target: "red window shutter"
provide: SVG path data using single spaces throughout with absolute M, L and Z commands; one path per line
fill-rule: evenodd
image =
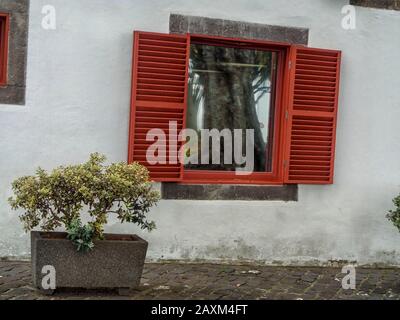
M 335 146 L 337 113 L 341 55 L 339 51 L 292 46 L 290 56 L 290 76 L 289 95 L 287 115 L 287 125 L 285 155 L 285 183 L 314 184 L 333 184 Z
M 175 135 L 170 137 L 169 126 L 170 121 L 177 122 L 177 133 L 185 127 L 189 50 L 189 36 L 142 32 L 136 31 L 134 36 L 132 91 L 130 128 L 128 162 L 138 162 L 146 166 L 150 172 L 151 178 L 155 181 L 178 181 L 182 179 L 183 168 L 181 164 L 169 162 L 170 156 L 177 156 L 176 151 L 181 147 Z M 146 135 L 150 129 L 162 129 L 166 134 L 166 164 L 148 164 L 146 157 L 147 150 L 155 141 L 146 141 Z
M 4 13 L 0 13 L 0 85 L 4 86 L 5 85 L 7 84 L 7 78 L 8 58 L 8 49 L 9 27 L 9 15 Z

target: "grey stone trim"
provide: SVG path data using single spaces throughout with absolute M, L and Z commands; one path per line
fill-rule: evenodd
M 306 28 L 300 28 L 280 26 L 229 20 L 217 19 L 205 17 L 190 16 L 175 14 L 171 14 L 169 23 L 170 33 L 179 34 L 191 33 L 236 38 L 265 40 L 269 41 L 284 42 L 293 44 L 308 45 L 309 30 Z M 161 189 L 162 199 L 211 200 L 267 200 L 298 201 L 298 185 L 270 186 L 240 185 L 186 185 L 171 183 L 163 183 Z
M 396 10 L 400 10 L 400 0 L 350 0 L 350 4 L 353 5 L 366 7 L 384 9 Z
M 8 55 L 8 76 L 7 85 L 4 87 L 0 87 L 0 104 L 25 105 L 26 81 L 27 53 L 28 43 L 29 15 L 29 0 L 0 0 L 0 12 L 6 12 L 10 14 L 9 52 Z
M 161 190 L 162 199 L 187 200 L 243 200 L 250 201 L 265 200 L 294 201 L 298 201 L 298 185 L 269 186 L 247 185 L 219 185 L 217 184 L 193 185 L 173 183 L 163 183 Z
M 307 45 L 309 32 L 307 28 L 300 28 L 271 25 L 229 20 L 215 19 L 206 17 L 190 16 L 175 14 L 171 14 L 169 23 L 170 33 L 181 34 L 189 33 L 238 38 L 242 38 L 263 40 L 289 43 Z

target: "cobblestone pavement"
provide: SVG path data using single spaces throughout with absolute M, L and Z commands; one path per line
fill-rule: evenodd
M 45 296 L 34 289 L 31 284 L 30 262 L 18 262 L 0 261 L 0 300 L 15 299 L 55 299 L 161 299 L 165 300 L 186 299 L 209 299 L 213 300 L 222 299 L 304 299 L 400 299 L 400 269 L 379 269 L 357 268 L 356 290 L 343 290 L 341 284 L 341 279 L 346 275 L 341 273 L 341 268 L 295 267 L 241 266 L 204 264 L 146 264 L 140 288 L 132 292 L 127 296 L 119 296 L 115 291 L 60 291 L 51 296 Z

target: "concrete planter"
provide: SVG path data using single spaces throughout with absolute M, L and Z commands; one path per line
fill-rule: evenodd
M 109 288 L 118 289 L 122 295 L 130 289 L 138 288 L 141 279 L 148 243 L 136 235 L 125 235 L 105 234 L 105 240 L 99 241 L 95 241 L 95 247 L 92 251 L 85 253 L 81 252 L 77 252 L 76 248 L 70 240 L 66 239 L 66 233 L 52 232 L 31 232 L 31 248 L 33 283 L 38 288 L 43 290 L 42 283 L 42 279 L 47 273 L 43 267 L 48 266 L 54 267 L 56 288 L 83 288 L 87 289 L 104 288 Z M 47 291 L 52 294 L 52 289 Z

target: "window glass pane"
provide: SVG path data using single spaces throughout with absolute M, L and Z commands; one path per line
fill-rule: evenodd
M 275 88 L 277 64 L 277 53 L 270 51 L 253 50 L 229 47 L 222 47 L 199 44 L 191 44 L 189 79 L 187 127 L 196 130 L 199 136 L 201 129 L 216 129 L 220 131 L 224 129 L 230 129 L 233 137 L 233 129 L 242 129 L 243 134 L 242 145 L 243 155 L 246 155 L 245 136 L 246 129 L 254 129 L 254 172 L 272 172 L 272 153 L 274 117 Z M 236 163 L 232 154 L 233 163 L 226 163 L 224 155 L 224 138 L 222 138 L 220 144 L 221 153 L 220 164 L 211 164 L 211 155 L 209 164 L 187 164 L 184 168 L 191 169 L 220 170 L 230 171 L 245 165 Z M 201 138 L 199 141 L 198 150 L 190 151 L 200 153 Z M 233 138 L 233 144 L 239 142 Z M 210 156 L 212 143 L 210 139 Z

